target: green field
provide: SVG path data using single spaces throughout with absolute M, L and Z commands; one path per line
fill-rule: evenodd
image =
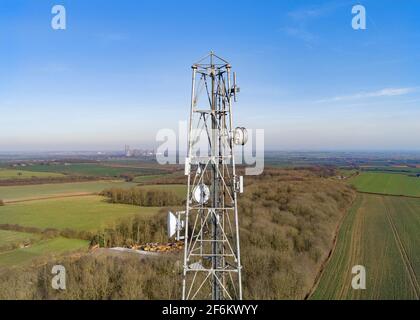
M 76 183 L 7 187 L 0 187 L 0 191 L 4 199 L 18 201 L 6 203 L 6 206 L 0 207 L 0 224 L 15 224 L 25 227 L 34 227 L 42 229 L 50 228 L 59 230 L 68 229 L 79 231 L 97 231 L 104 227 L 111 226 L 120 219 L 131 215 L 140 214 L 148 217 L 157 213 L 161 208 L 146 208 L 129 205 L 108 203 L 104 197 L 93 195 L 77 195 L 82 193 L 98 192 L 111 187 L 129 188 L 136 185 L 132 183 L 105 181 L 97 182 Z M 0 253 L 0 266 L 19 266 L 38 258 L 44 260 L 57 255 L 88 247 L 88 241 L 59 238 L 39 241 L 40 236 L 33 234 L 0 230 L 0 248 L 2 243 L 6 249 L 10 245 L 30 241 L 37 241 L 27 248 L 22 248 Z M 37 200 L 28 200 L 32 198 L 41 198 Z
M 361 167 L 362 172 L 372 172 L 387 173 L 402 174 L 409 175 L 416 174 L 420 173 L 420 167 L 416 167 L 394 166 L 373 166 L 371 167 L 367 166 L 365 167 Z
M 151 175 L 164 173 L 166 172 L 158 168 L 148 167 L 129 167 L 115 166 L 92 163 L 74 163 L 72 164 L 55 164 L 43 165 L 39 164 L 25 167 L 24 171 L 25 170 L 29 171 L 44 172 L 52 172 L 69 174 L 74 175 L 90 176 L 99 177 L 118 177 L 121 175 Z
M 378 193 L 392 195 L 400 195 L 420 197 L 420 178 L 414 177 L 409 176 L 401 174 L 383 173 L 372 173 L 365 172 L 353 177 L 349 180 L 351 184 L 355 186 L 359 191 L 364 192 Z
M 20 170 L 4 169 L 0 169 L 0 181 L 3 180 L 16 180 L 14 179 L 22 180 L 36 178 L 51 178 L 64 177 L 64 175 L 59 173 L 47 172 L 42 172 L 30 171 Z
M 339 234 L 335 250 L 321 277 L 319 284 L 311 298 L 316 299 L 418 299 L 420 294 L 419 282 L 420 278 L 420 236 L 420 199 L 360 194 L 356 202 L 344 221 Z M 366 290 L 353 290 L 351 283 L 353 277 L 351 270 L 354 265 L 363 265 L 366 269 Z
M 96 195 L 105 189 L 116 188 L 126 189 L 137 186 L 137 182 L 127 182 L 120 180 L 100 180 L 100 181 L 40 184 L 32 185 L 0 186 L 0 199 L 4 201 L 5 205 L 0 207 L 0 224 L 17 225 L 24 227 L 32 227 L 42 229 L 49 229 L 83 231 L 95 232 L 107 227 L 111 227 L 122 218 L 140 214 L 146 218 L 157 214 L 161 208 L 151 207 L 141 207 L 129 205 L 108 203 L 106 198 Z M 52 257 L 82 249 L 87 249 L 89 241 L 59 237 L 51 239 L 44 239 L 42 235 L 14 231 L 0 230 L 0 266 L 20 266 L 31 262 L 51 260 Z M 135 180 L 142 183 L 161 178 L 166 171 L 161 170 L 153 166 L 128 166 L 116 164 L 77 163 L 71 164 L 29 165 L 18 170 L 6 168 L 0 169 L 0 180 L 65 177 L 65 175 L 75 175 L 101 177 L 118 177 L 122 175 L 128 175 L 135 176 Z M 185 186 L 179 185 L 157 185 L 140 187 L 150 190 L 173 190 L 179 195 L 184 197 L 186 193 Z M 16 248 L 24 244 L 29 247 L 23 248 Z
M 87 249 L 89 242 L 87 241 L 75 239 L 68 239 L 59 237 L 57 238 L 46 240 L 41 241 L 27 248 L 22 248 L 11 251 L 0 253 L 0 267 L 8 266 L 12 266 L 23 265 L 33 261 L 35 259 L 39 258 L 43 258 L 55 256 L 69 252 L 82 249 Z
M 127 188 L 135 186 L 135 184 L 121 181 L 96 181 L 92 182 L 69 183 L 51 184 L 32 185 L 22 186 L 0 186 L 0 199 L 6 201 L 18 201 L 28 199 L 32 199 L 50 197 L 89 193 L 96 193 L 108 188 L 116 187 L 121 188 Z
M 79 197 L 59 198 L 44 200 L 39 200 L 9 204 L 0 208 L 0 224 L 16 224 L 27 227 L 35 227 L 44 229 L 48 228 L 61 229 L 69 229 L 91 231 L 95 231 L 110 224 L 119 219 L 128 216 L 136 214 L 141 214 L 147 216 L 152 215 L 158 212 L 160 208 L 146 208 L 129 205 L 115 204 L 111 204 L 105 201 L 103 197 L 97 196 L 83 196 Z

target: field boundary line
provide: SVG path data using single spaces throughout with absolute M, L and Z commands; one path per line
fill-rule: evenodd
M 15 180 L 0 180 L 0 187 L 22 187 L 26 186 L 47 185 L 68 184 L 81 183 L 85 183 L 104 182 L 108 181 L 117 180 L 118 179 L 102 178 L 97 178 L 93 179 L 89 179 L 73 180 L 69 179 L 55 180 L 50 180 L 40 181 L 42 180 L 33 181 L 29 179 Z M 122 181 L 124 180 L 119 180 Z
M 339 234 L 343 226 L 343 224 L 345 220 L 350 213 L 351 210 L 353 206 L 356 203 L 357 199 L 357 195 L 352 202 L 348 209 L 340 220 L 335 231 L 334 237 L 333 240 L 333 245 L 326 258 L 321 265 L 319 271 L 311 288 L 307 294 L 305 295 L 304 300 L 306 300 L 310 299 L 315 292 L 319 284 L 327 265 L 328 265 L 332 258 L 336 249 L 338 242 Z
M 402 195 L 390 194 L 374 192 L 361 191 L 357 190 L 358 193 L 371 195 L 386 196 L 392 197 L 407 198 L 416 199 L 420 199 L 420 196 L 416 196 Z
M 399 236 L 398 231 L 393 220 L 390 211 L 385 202 L 385 209 L 388 221 L 391 227 L 393 235 L 397 245 L 399 251 L 407 272 L 408 272 L 410 281 L 415 293 L 417 300 L 420 300 L 420 287 L 414 270 L 405 248 Z
M 98 195 L 98 193 L 79 193 L 75 194 L 66 194 L 53 196 L 41 197 L 33 198 L 29 198 L 18 200 L 13 200 L 9 201 L 5 200 L 4 203 L 7 204 L 14 204 L 19 203 L 36 201 L 45 200 L 56 199 L 65 198 L 80 197 L 84 197 Z

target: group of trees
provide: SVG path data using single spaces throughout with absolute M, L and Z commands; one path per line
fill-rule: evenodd
M 108 189 L 101 192 L 101 196 L 102 195 L 108 198 L 111 203 L 115 203 L 128 204 L 146 207 L 158 207 L 173 206 L 182 205 L 184 200 L 179 197 L 175 192 L 171 191 L 155 189 L 147 189 L 136 187 L 134 187 L 129 189 L 117 188 Z
M 152 257 L 141 259 L 137 256 L 126 254 L 118 256 L 112 256 L 99 253 L 78 257 L 68 257 L 51 260 L 47 263 L 33 267 L 29 267 L 18 271 L 11 269 L 0 270 L 0 300 L 22 300 L 94 300 L 143 299 L 147 300 L 160 299 L 180 299 L 180 293 L 178 279 L 179 267 L 174 256 Z M 64 266 L 66 270 L 66 290 L 54 290 L 51 285 L 52 276 L 51 271 L 53 266 L 58 264 Z
M 165 175 L 161 175 L 151 179 L 148 179 L 144 181 L 140 181 L 139 184 L 148 185 L 169 185 L 186 184 L 186 178 L 184 172 L 185 171 L 175 171 L 170 174 Z
M 4 201 L 0 199 L 0 206 L 4 206 L 5 205 Z
M 246 179 L 245 193 L 239 199 L 241 248 L 245 283 L 244 296 L 250 299 L 302 299 L 309 292 L 320 269 L 330 252 L 339 222 L 355 198 L 355 192 L 343 183 L 329 178 L 330 174 L 319 170 L 273 170 L 267 169 L 263 175 Z
M 146 217 L 140 215 L 131 216 L 121 220 L 114 228 L 109 228 L 99 232 L 91 238 L 91 246 L 98 245 L 101 247 L 130 247 L 135 244 L 143 244 L 153 242 L 163 243 L 168 241 L 166 227 L 166 218 L 167 210 L 163 209 L 155 217 Z

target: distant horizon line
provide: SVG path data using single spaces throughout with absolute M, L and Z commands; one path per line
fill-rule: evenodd
M 308 149 L 285 149 L 273 149 L 266 149 L 264 153 L 279 152 L 283 152 L 288 153 L 292 152 L 299 153 L 420 153 L 420 149 Z M 65 154 L 72 153 L 94 153 L 98 154 L 103 153 L 124 153 L 124 149 L 88 149 L 80 150 L 76 149 L 68 150 L 58 150 L 60 149 L 52 150 L 45 149 L 43 150 L 8 150 L 0 151 L 0 155 L 21 154 L 44 154 L 61 153 Z M 155 150 L 155 148 L 137 148 L 134 150 L 139 150 L 146 151 Z M 178 150 L 179 153 L 185 152 L 187 150 Z

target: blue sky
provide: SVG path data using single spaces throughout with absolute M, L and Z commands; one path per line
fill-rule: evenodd
M 231 62 L 238 75 L 241 92 L 236 108 L 236 123 L 254 129 L 265 129 L 266 149 L 293 150 L 420 150 L 420 1 L 413 0 L 399 1 L 278 1 L 212 1 L 70 0 L 66 1 L 28 0 L 0 0 L 0 151 L 37 150 L 77 150 L 122 149 L 126 142 L 134 147 L 154 146 L 156 132 L 161 128 L 177 128 L 178 120 L 186 120 L 189 107 L 191 64 L 211 50 Z M 367 30 L 354 31 L 351 26 L 352 6 L 360 2 L 367 10 Z M 64 5 L 67 11 L 67 29 L 59 31 L 51 29 L 51 8 L 56 4 Z

